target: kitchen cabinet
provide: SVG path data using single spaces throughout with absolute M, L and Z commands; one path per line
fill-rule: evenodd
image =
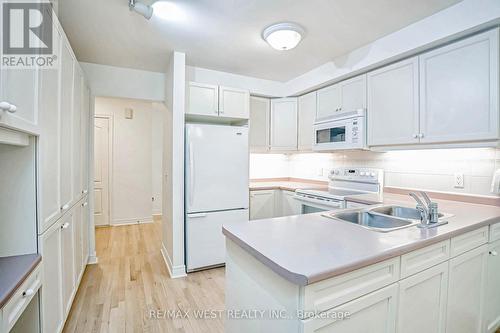
M 420 72 L 420 143 L 437 143 L 446 142 L 498 140 L 499 134 L 499 46 L 499 29 L 494 29 L 425 53 L 419 56 Z
M 419 118 L 418 99 L 419 95 L 418 88 L 418 57 L 413 57 L 368 73 L 367 77 L 368 95 L 368 146 L 389 145 L 414 144 L 419 142 Z
M 270 131 L 270 100 L 271 99 L 251 96 L 250 99 L 249 128 L 249 144 L 251 152 L 264 152 L 269 150 L 270 141 L 269 137 Z
M 55 223 L 39 237 L 40 251 L 43 259 L 42 263 L 43 275 L 41 294 L 41 300 L 42 332 L 61 332 L 64 323 L 63 319 L 64 315 L 63 305 L 62 274 L 62 262 L 61 257 L 62 253 L 61 232 L 61 223 Z
M 294 198 L 295 194 L 295 192 L 291 191 L 281 190 L 280 193 L 281 200 L 280 201 L 281 205 L 280 210 L 280 216 L 290 216 L 297 215 L 301 214 L 301 206 L 298 201 Z
M 250 220 L 262 219 L 275 217 L 276 205 L 275 199 L 276 195 L 274 190 L 260 190 L 256 191 L 250 191 Z
M 188 82 L 188 98 L 186 114 L 190 115 L 199 116 L 222 117 L 240 119 L 248 119 L 249 115 L 249 102 L 250 98 L 249 91 L 240 89 L 207 84 L 203 84 L 194 82 Z
M 81 173 L 83 169 L 81 161 L 82 140 L 81 135 L 82 93 L 83 85 L 83 74 L 76 61 L 74 65 L 73 98 L 72 121 L 73 125 L 72 136 L 73 134 L 72 143 L 72 173 L 73 181 L 72 179 L 73 198 L 77 201 L 82 193 L 82 180 Z
M 446 309 L 448 274 L 448 263 L 445 262 L 416 274 L 400 281 L 399 286 L 398 318 L 397 322 L 398 332 L 413 333 L 418 333 L 422 332 L 431 333 L 444 333 L 446 322 Z
M 86 196 L 81 204 L 82 207 L 81 212 L 82 236 L 82 246 L 81 250 L 82 254 L 82 270 L 84 271 L 87 264 L 88 264 L 89 250 L 89 246 L 90 224 L 89 225 L 90 212 L 88 202 L 88 196 Z
M 219 86 L 219 115 L 232 118 L 236 118 L 247 119 L 249 118 L 250 96 L 249 91 L 245 90 L 227 87 Z
M 346 80 L 325 88 L 321 89 L 317 91 L 317 104 L 316 121 L 322 121 L 333 117 L 337 112 L 351 112 L 360 109 L 366 109 L 366 75 L 365 74 Z
M 82 100 L 81 123 L 81 164 L 82 168 L 81 173 L 81 184 L 82 194 L 84 195 L 88 194 L 89 186 L 90 167 L 89 163 L 90 159 L 90 142 L 91 144 L 90 135 L 90 128 L 91 124 L 90 111 L 90 88 L 86 85 L 85 80 L 83 80 L 82 89 Z
M 75 61 L 68 44 L 64 43 L 61 49 L 61 88 L 60 92 L 61 96 L 60 113 L 61 136 L 60 147 L 60 183 L 61 211 L 65 211 L 70 208 L 73 200 L 73 174 L 72 169 L 73 127 L 73 90 Z
M 75 277 L 74 246 L 74 216 L 72 212 L 68 212 L 62 219 L 61 228 L 61 254 L 62 286 L 63 311 L 65 318 L 67 315 L 71 307 L 75 285 Z
M 74 273 L 74 277 L 75 285 L 77 286 L 84 268 L 83 263 L 83 251 L 82 253 L 83 245 L 83 240 L 82 209 L 81 205 L 76 205 L 73 209 L 73 240 L 74 248 L 73 253 Z
M 490 244 L 488 248 L 487 277 L 486 284 L 484 314 L 484 327 L 483 332 L 494 333 L 500 326 L 500 248 L 500 241 L 497 241 Z
M 486 279 L 486 266 L 488 258 L 488 245 L 483 245 L 451 259 L 449 263 L 449 274 L 447 308 L 446 332 L 463 333 L 478 333 L 482 332 L 483 303 Z
M 284 151 L 297 150 L 297 98 L 281 98 L 271 100 L 271 150 Z
M 298 97 L 298 151 L 311 151 L 312 149 L 314 132 L 313 131 L 313 127 L 315 119 L 317 99 L 317 92 L 312 92 L 305 95 Z

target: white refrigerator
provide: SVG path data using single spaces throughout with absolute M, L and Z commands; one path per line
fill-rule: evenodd
M 186 264 L 188 272 L 223 264 L 225 260 L 225 239 L 222 233 L 222 225 L 226 223 L 239 222 L 247 222 L 249 218 L 248 206 L 249 208 L 248 133 L 248 127 L 203 124 L 186 124 L 185 157 L 185 202 L 186 216 L 185 220 L 186 250 Z

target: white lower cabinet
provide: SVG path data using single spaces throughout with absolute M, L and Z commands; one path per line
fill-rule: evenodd
M 446 320 L 446 309 L 448 274 L 448 261 L 402 280 L 399 283 L 399 294 L 398 317 L 397 324 L 398 332 L 411 333 L 445 333 Z
M 295 200 L 294 195 L 295 197 L 295 192 L 291 191 L 282 190 L 280 194 L 281 194 L 281 198 L 280 202 L 281 202 L 280 216 L 288 216 L 297 215 L 301 214 L 301 206 L 297 200 Z
M 275 213 L 275 190 L 260 190 L 256 191 L 250 191 L 250 220 L 270 218 L 274 217 Z
M 356 299 L 326 312 L 325 316 L 328 319 L 311 319 L 302 321 L 302 332 L 307 333 L 319 332 L 326 333 L 358 333 L 362 332 L 379 333 L 394 333 L 396 325 L 396 316 L 398 289 L 397 283 Z M 344 319 L 336 319 L 347 314 L 349 316 Z
M 488 256 L 486 290 L 485 294 L 484 321 L 484 327 L 483 332 L 492 333 L 496 331 L 500 326 L 500 240 L 490 244 L 489 243 Z
M 75 288 L 74 269 L 74 251 L 73 228 L 74 230 L 73 215 L 71 211 L 68 214 L 64 216 L 61 226 L 61 243 L 62 251 L 61 255 L 62 265 L 62 284 L 63 304 L 64 316 L 68 313 L 71 307 L 73 292 Z
M 469 251 L 450 260 L 449 265 L 449 282 L 447 306 L 446 332 L 461 333 L 478 333 L 482 332 L 483 301 L 485 288 L 486 276 L 486 268 L 488 256 L 488 245 L 484 245 Z

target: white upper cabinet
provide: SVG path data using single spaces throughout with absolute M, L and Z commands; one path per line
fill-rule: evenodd
M 341 95 L 340 88 L 338 84 L 318 90 L 317 93 L 317 100 L 316 121 L 325 120 L 332 117 L 336 112 L 341 112 Z
M 248 90 L 244 90 L 220 86 L 219 89 L 219 115 L 234 118 L 249 119 L 249 103 L 250 95 Z
M 250 106 L 249 104 L 250 96 L 249 91 L 240 89 L 207 84 L 203 84 L 194 82 L 188 82 L 188 93 L 186 114 L 190 115 L 201 116 L 221 117 L 241 119 L 248 119 Z
M 366 109 L 366 75 L 361 75 L 345 81 L 339 83 L 340 87 L 341 97 L 341 106 L 340 110 L 343 112 L 350 112 L 355 111 L 359 109 Z
M 297 150 L 297 98 L 282 98 L 280 99 L 273 99 L 271 102 L 271 149 L 280 151 L 291 150 Z
M 82 167 L 81 180 L 81 186 L 83 194 L 87 194 L 89 187 L 89 167 L 90 153 L 89 149 L 90 145 L 90 125 L 91 127 L 90 118 L 90 90 L 88 86 L 83 81 L 82 94 L 82 101 L 81 124 L 81 129 L 82 127 L 81 136 L 82 147 L 81 152 L 81 163 Z
M 313 138 L 313 127 L 315 119 L 317 98 L 317 92 L 311 92 L 311 93 L 298 97 L 298 150 L 312 150 Z
M 499 95 L 499 53 L 499 31 L 494 29 L 420 55 L 420 133 L 422 143 L 487 140 L 497 140 L 499 136 L 498 103 Z
M 260 152 L 267 151 L 270 144 L 269 139 L 270 127 L 269 129 L 270 121 L 270 100 L 266 98 L 255 97 L 251 96 L 250 99 L 249 130 L 249 143 L 251 152 Z
M 419 142 L 418 133 L 419 133 L 418 86 L 418 57 L 414 57 L 382 68 L 374 71 L 367 74 L 368 86 L 368 109 L 367 113 L 368 123 L 368 146 L 387 145 L 413 144 Z
M 77 62 L 76 61 L 74 66 L 73 99 L 73 114 L 72 118 L 73 128 L 72 136 L 73 134 L 72 159 L 73 165 L 72 169 L 73 183 L 73 198 L 76 200 L 82 194 L 81 179 L 82 166 L 81 162 L 81 149 L 82 151 L 81 132 L 82 94 L 83 74 Z
M 219 102 L 218 87 L 217 85 L 202 84 L 193 82 L 189 82 L 188 87 L 188 104 L 186 113 L 189 114 L 194 115 L 217 116 L 219 112 L 218 109 Z

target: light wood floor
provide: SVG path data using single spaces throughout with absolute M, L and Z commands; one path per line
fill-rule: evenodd
M 160 252 L 161 236 L 160 221 L 150 224 L 114 227 L 96 229 L 96 249 L 100 264 L 87 266 L 63 332 L 120 332 L 223 332 L 223 319 L 195 319 L 191 312 L 198 310 L 224 310 L 224 269 L 220 268 L 191 274 L 187 278 L 170 279 Z M 190 311 L 191 315 L 189 319 L 152 319 L 150 310 L 173 310 Z

